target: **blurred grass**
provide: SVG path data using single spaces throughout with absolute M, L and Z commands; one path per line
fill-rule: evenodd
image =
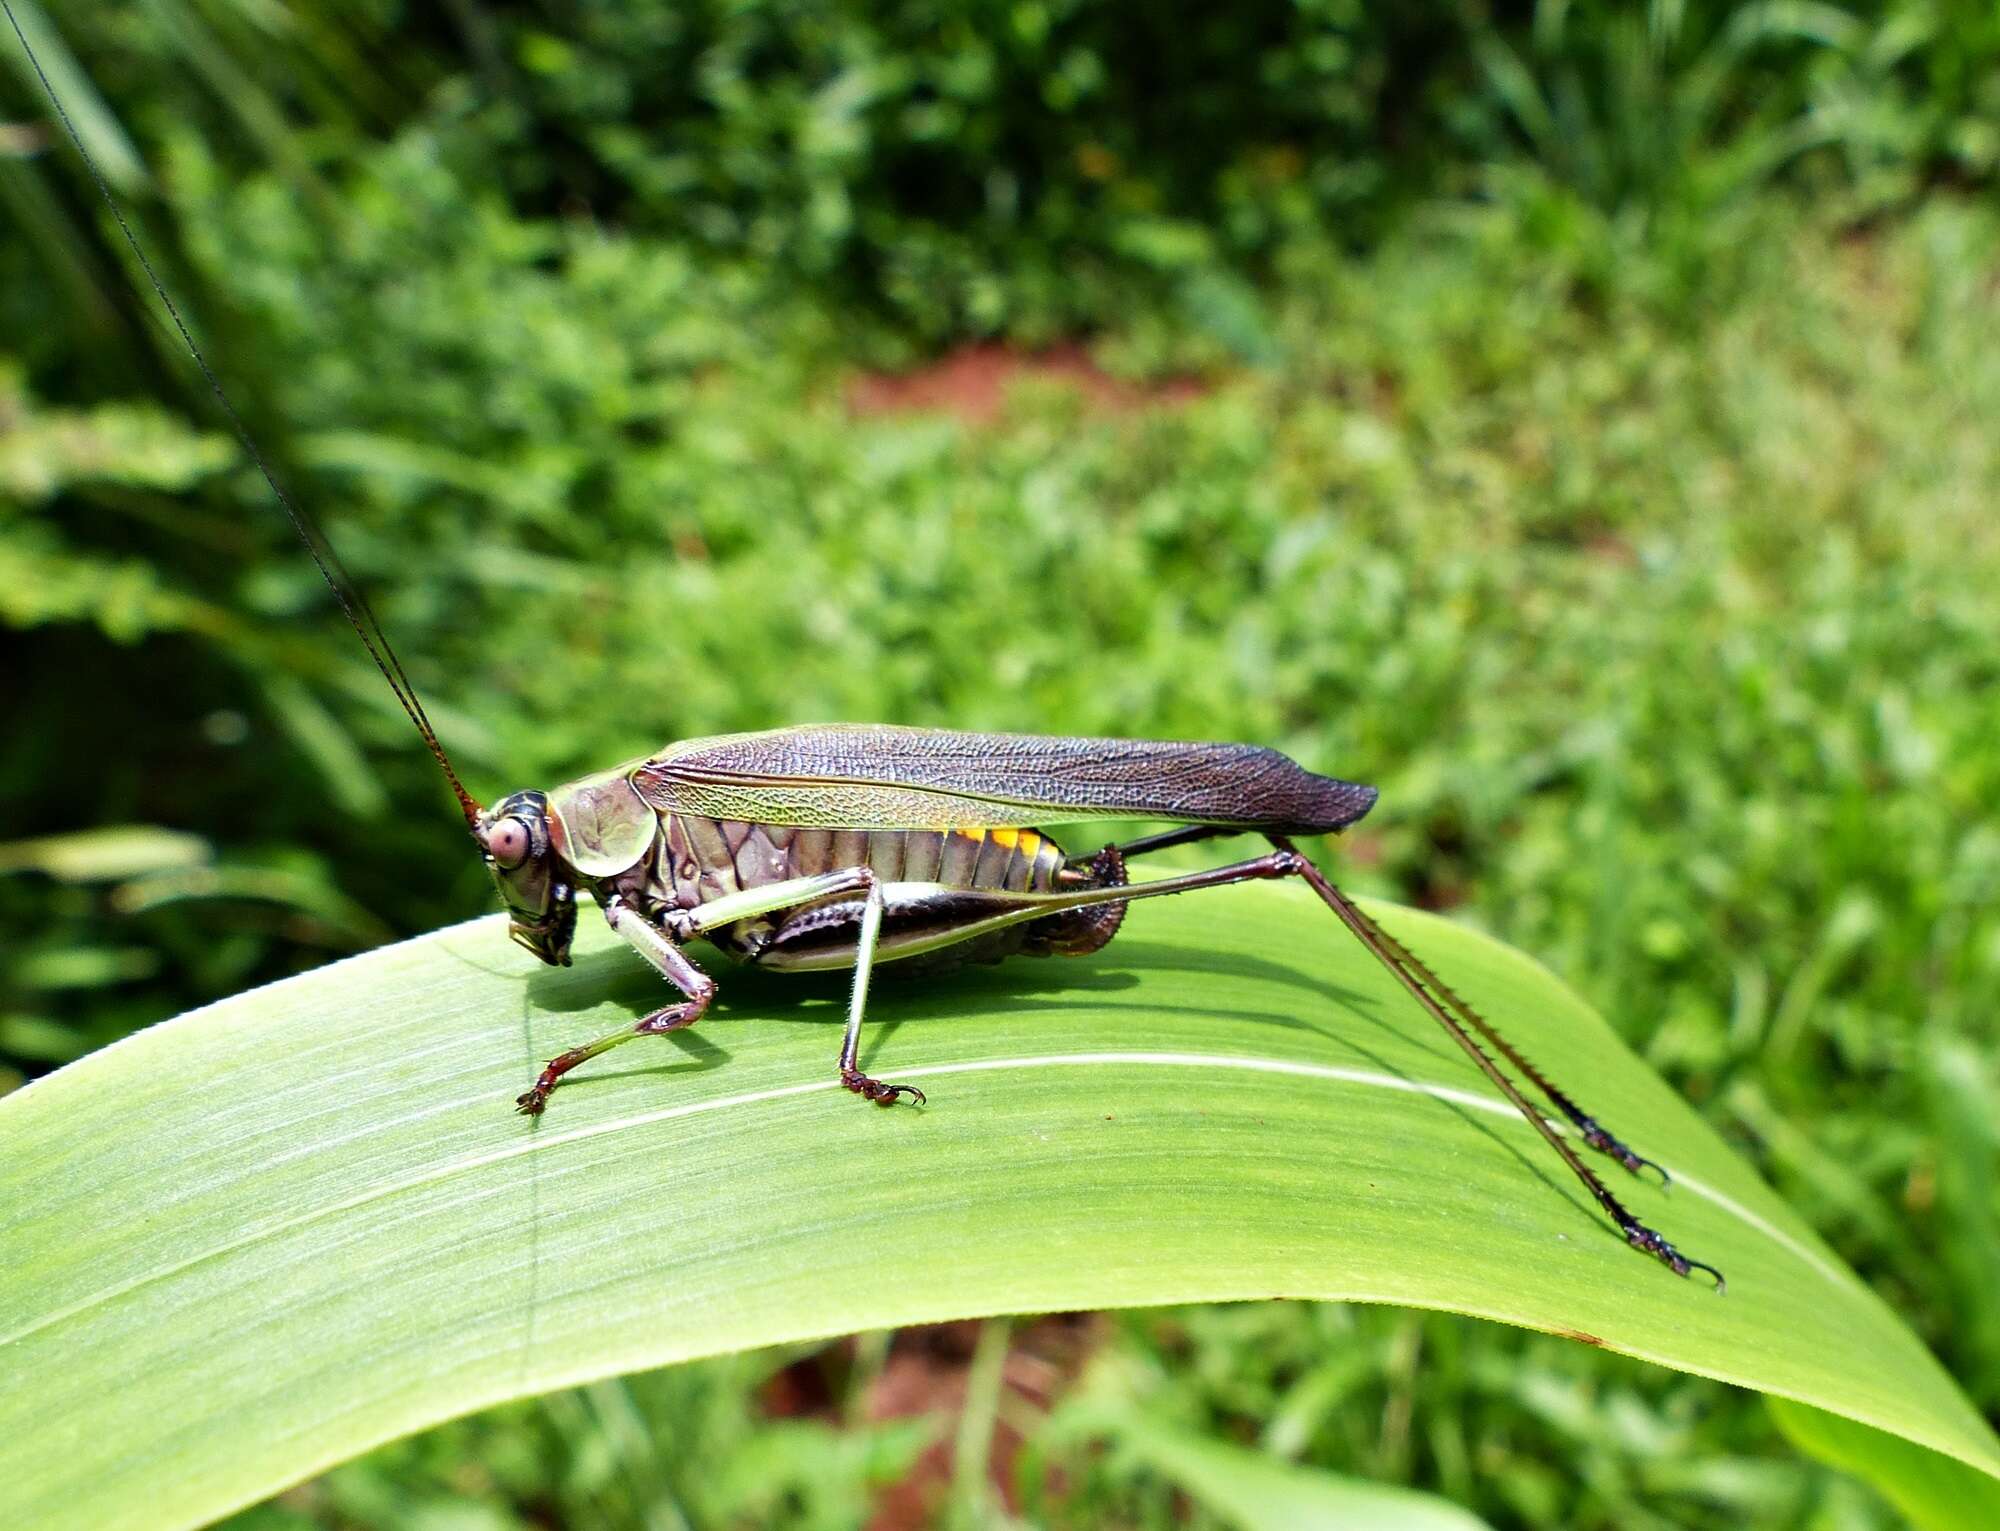
M 1031 5 L 1012 34 L 925 52 L 916 12 L 824 23 L 785 8 L 601 7 L 570 37 L 465 6 L 460 25 L 165 1 L 63 7 L 63 33 L 148 178 L 135 210 L 252 420 L 367 586 L 477 791 L 546 782 L 685 734 L 819 717 L 1258 739 L 1386 791 L 1347 868 L 1359 888 L 1450 909 L 1556 965 L 1726 1131 L 2000 1419 L 2000 1207 L 1994 1017 L 2000 993 L 2000 524 L 1993 109 L 1999 36 L 1981 7 L 1651 7 L 1644 28 L 1598 7 L 1540 7 L 1522 23 L 1455 20 L 1429 45 L 1337 5 L 1307 34 L 1204 35 L 1208 136 L 1128 104 L 1115 27 Z M 0 143 L 0 628 L 12 695 L 0 776 L 13 842 L 114 825 L 164 825 L 200 840 L 182 897 L 145 857 L 70 880 L 0 850 L 0 1071 L 33 1072 L 199 1000 L 487 902 L 429 767 L 153 326 L 78 179 L 28 137 Z M 1273 1306 L 1118 1318 L 1102 1343 L 1153 1381 L 1166 1420 L 1340 1472 L 1440 1489 L 1498 1524 L 1880 1526 L 1885 1508 L 1788 1451 L 1755 1402 L 1561 1344 L 1404 1314 Z M 564 1519 L 837 1524 L 916 1446 L 833 1425 L 763 1419 L 752 1393 L 787 1357 L 746 1357 L 508 1410 L 388 1449 L 263 1512 L 271 1525 L 510 1525 Z M 1081 327 L 1120 375 L 1198 374 L 1208 392 L 1172 410 L 1100 413 L 1057 384 L 1024 384 L 993 426 L 849 411 L 852 370 L 992 329 L 1032 339 Z M 1093 1449 L 1049 1447 L 1051 1524 L 1168 1524 L 1185 1508 L 1161 1482 Z M 1262 118 L 1256 80 L 1303 58 Z

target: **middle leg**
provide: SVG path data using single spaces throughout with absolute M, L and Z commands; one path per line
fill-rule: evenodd
M 858 1067 L 858 1044 L 865 1013 L 868 989 L 884 911 L 884 896 L 881 883 L 871 877 L 866 888 L 856 948 L 849 1012 L 838 1062 L 840 1081 L 849 1090 L 884 1107 L 894 1104 L 899 1096 L 907 1094 L 919 1105 L 926 1103 L 924 1093 L 915 1086 L 883 1083 L 862 1073 Z

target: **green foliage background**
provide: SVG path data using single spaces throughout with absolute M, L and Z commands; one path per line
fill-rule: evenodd
M 1570 976 L 1915 1325 L 1989 1415 L 2000 1419 L 2000 1077 L 2000 703 L 2000 325 L 2000 24 L 1978 3 L 1226 7 L 1189 19 L 1137 4 L 682 5 L 266 7 L 219 0 L 83 1 L 23 18 L 254 429 L 365 584 L 477 792 L 552 781 L 682 735 L 821 717 L 1259 740 L 1384 788 L 1384 807 L 1346 846 L 1350 882 L 1488 926 Z M 0 664 L 9 700 L 1 765 L 0 1081 L 30 1075 L 189 1004 L 487 905 L 435 777 L 151 312 L 88 184 L 51 135 L 10 36 L 0 86 Z M 1403 1313 L 1281 1306 L 1118 1317 L 1097 1363 L 1171 1422 L 1346 1472 L 1439 1489 L 1502 1525 L 1886 1525 L 1862 1489 L 1790 1455 L 1756 1401 L 1555 1342 Z M 909 1429 L 764 1420 L 757 1389 L 789 1356 L 746 1356 L 512 1408 L 391 1448 L 257 1514 L 264 1525 L 513 1525 L 552 1520 L 841 1525 L 922 1443 Z M 1083 339 L 1123 377 L 1199 376 L 1204 396 L 1173 408 L 1106 413 L 1055 383 L 1024 384 L 995 424 L 851 411 L 849 378 L 979 337 Z M 1053 1430 L 1025 1459 L 1066 1486 L 1034 1511 L 1052 1524 L 1163 1524 L 1191 1511 L 1139 1465 Z

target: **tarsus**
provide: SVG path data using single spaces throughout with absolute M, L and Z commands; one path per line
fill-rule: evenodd
M 1611 1157 L 1635 1174 L 1645 1167 L 1658 1172 L 1663 1186 L 1671 1184 L 1669 1173 L 1656 1162 L 1636 1154 L 1570 1098 L 1408 948 L 1376 923 L 1373 930 L 1388 951 L 1526 1077 L 1576 1128 L 1586 1143 Z
M 64 107 L 8 0 L 0 0 L 0 5 L 68 137 L 81 158 L 126 241 L 242 445 L 276 498 L 358 637 L 438 763 L 460 805 L 468 827 L 476 827 L 482 809 L 463 786 L 393 648 L 363 594 L 322 531 L 281 486 L 204 355 L 120 207 L 106 179 Z

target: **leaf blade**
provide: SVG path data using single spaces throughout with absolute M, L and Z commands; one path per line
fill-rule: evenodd
M 1732 1280 L 1721 1299 L 1632 1254 L 1469 1067 L 1313 904 L 1267 885 L 1136 909 L 1124 938 L 1091 963 L 1025 964 L 878 990 L 863 1062 L 881 1076 L 925 1083 L 927 1110 L 865 1110 L 833 1083 L 841 984 L 729 972 L 717 1010 L 693 1032 L 615 1052 L 560 1091 L 538 1124 L 507 1109 L 541 1058 L 646 1008 L 657 985 L 594 930 L 570 970 L 535 970 L 484 920 L 351 960 L 155 1027 L 0 1101 L 0 1362 L 18 1382 L 0 1400 L 0 1464 L 38 1524 L 193 1524 L 381 1441 L 510 1396 L 733 1348 L 975 1314 L 1288 1295 L 1395 1302 L 1534 1326 L 1826 1408 L 2000 1476 L 1993 1437 L 1922 1347 L 1577 999 L 1526 958 L 1443 922 L 1391 908 L 1378 913 L 1587 1105 L 1677 1175 L 1674 1196 L 1631 1185 L 1633 1207 Z

